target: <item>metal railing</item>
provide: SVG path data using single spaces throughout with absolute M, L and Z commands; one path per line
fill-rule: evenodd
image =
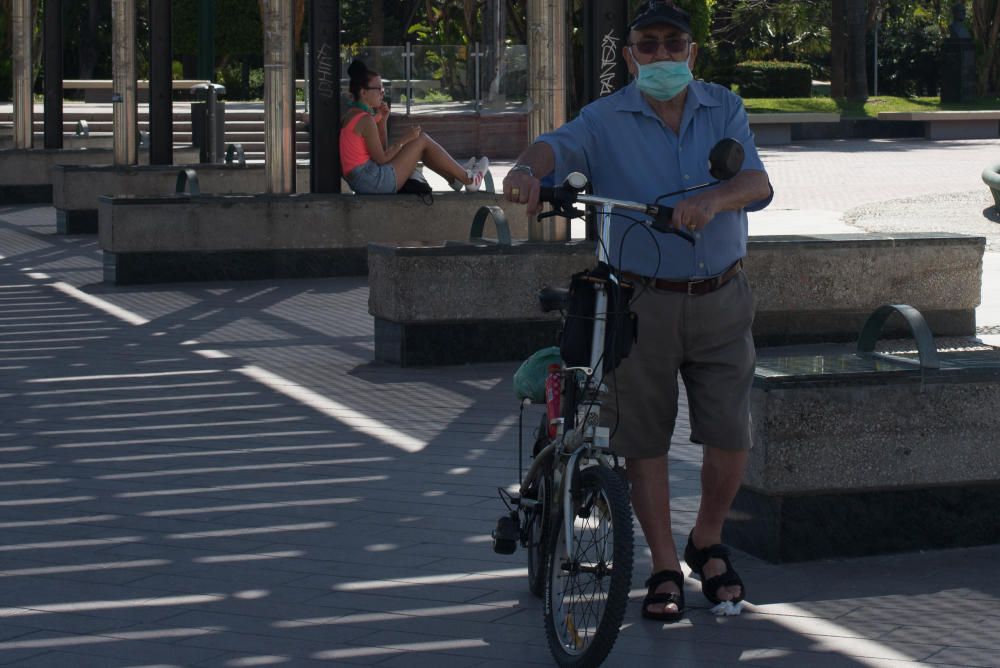
M 360 59 L 371 69 L 380 73 L 387 88 L 387 96 L 396 111 L 403 105 L 407 114 L 419 107 L 463 107 L 479 111 L 486 109 L 499 110 L 527 104 L 527 45 L 506 46 L 499 55 L 481 44 L 428 46 L 407 43 L 402 46 L 343 47 L 341 54 L 341 83 L 343 94 L 347 96 L 347 69 L 353 59 Z M 303 70 L 305 74 L 305 89 L 308 97 L 310 71 L 307 65 Z

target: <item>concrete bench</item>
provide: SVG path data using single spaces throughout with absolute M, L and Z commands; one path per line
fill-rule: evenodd
M 479 207 L 501 205 L 501 195 L 482 193 L 434 193 L 432 205 L 416 195 L 297 194 L 293 195 L 174 195 L 158 197 L 99 197 L 99 244 L 104 253 L 104 279 L 110 283 L 124 284 L 160 282 L 363 275 L 367 272 L 368 242 L 394 242 L 415 238 L 439 241 L 468 238 L 472 220 Z M 522 207 L 513 207 L 508 213 L 509 229 L 514 238 L 527 238 L 528 222 Z
M 83 90 L 85 102 L 92 103 L 107 102 L 111 101 L 112 79 L 65 79 L 63 83 L 63 90 Z M 193 86 L 204 83 L 212 83 L 206 80 L 194 80 L 179 79 L 171 81 L 171 86 L 174 91 L 181 91 L 188 92 Z M 148 102 L 149 80 L 137 80 L 137 101 Z
M 111 165 L 61 165 L 52 167 L 52 201 L 56 210 L 57 234 L 81 234 L 98 232 L 98 198 L 102 195 L 127 195 L 145 197 L 169 195 L 175 192 L 178 174 L 185 167 L 177 165 L 148 165 L 123 167 Z M 201 164 L 194 166 L 201 193 L 226 194 L 251 194 L 266 191 L 267 183 L 264 165 L 233 166 Z M 309 192 L 310 172 L 308 167 L 298 167 L 296 174 L 297 192 Z
M 930 111 L 926 112 L 878 112 L 878 121 L 919 121 L 924 123 L 925 137 L 932 140 L 995 138 L 1000 137 L 1000 111 Z
M 1000 499 L 1000 461 L 995 446 L 998 441 L 996 408 L 1000 403 L 1000 350 L 965 345 L 938 352 L 936 342 L 918 327 L 915 343 L 897 346 L 898 354 L 856 353 L 854 346 L 796 346 L 759 350 L 751 401 L 753 440 L 748 469 L 724 530 L 724 542 L 773 562 L 871 555 L 881 553 L 1000 543 L 1000 528 L 994 512 Z M 858 347 L 871 351 L 871 339 L 862 334 Z M 882 318 L 896 310 L 890 307 L 877 315 Z
M 92 148 L 113 148 L 113 134 L 109 132 L 95 132 L 88 135 L 69 133 L 63 133 L 63 149 Z M 0 134 L 0 149 L 14 148 L 13 136 Z M 33 140 L 33 146 L 41 149 L 44 145 L 44 133 L 35 132 Z
M 796 124 L 813 123 L 840 123 L 840 113 L 802 112 L 782 112 L 780 113 L 749 113 L 749 120 L 751 128 L 754 133 L 756 145 L 775 145 L 791 143 L 792 126 Z
M 0 149 L 0 204 L 52 203 L 52 168 L 59 164 L 82 165 L 107 165 L 113 162 L 113 148 L 79 148 L 47 149 Z M 198 149 L 192 147 L 174 148 L 174 158 L 180 164 L 198 163 Z M 140 148 L 138 155 L 140 164 L 146 165 L 149 161 L 149 148 Z
M 984 182 L 990 190 L 994 198 L 995 204 L 995 209 L 1000 215 L 1000 161 L 983 170 L 982 174 L 982 178 Z
M 857 235 L 834 235 L 754 237 L 749 241 L 745 270 L 755 292 L 756 308 L 754 335 L 758 346 L 821 341 L 852 341 L 870 311 L 887 301 L 915 304 L 925 314 L 934 332 L 945 337 L 975 334 L 975 307 L 980 303 L 982 266 L 985 238 L 947 234 Z M 541 346 L 526 333 L 545 326 L 547 344 L 554 341 L 558 315 L 540 313 L 535 292 L 544 284 L 567 285 L 571 274 L 595 263 L 592 242 L 572 242 L 505 247 L 487 246 L 376 244 L 369 248 L 370 313 L 376 318 L 375 359 L 400 365 L 443 364 L 522 359 Z M 904 334 L 906 329 L 889 331 L 890 336 Z
M 374 244 L 369 245 L 369 310 L 375 319 L 375 360 L 403 366 L 473 363 L 523 359 L 539 348 L 554 344 L 560 324 L 558 313 L 541 313 L 536 292 L 546 285 L 566 285 L 571 275 L 595 265 L 594 247 L 591 242 L 524 242 L 509 246 L 455 242 L 444 244 L 434 243 Z
M 936 336 L 962 336 L 975 334 L 975 309 L 981 302 L 983 256 L 986 238 L 959 234 L 937 233 L 857 234 L 751 236 L 745 268 L 755 292 L 754 334 L 757 345 L 769 346 L 828 341 L 853 341 L 870 312 L 885 302 L 909 304 L 920 309 Z M 906 328 L 896 327 L 887 332 L 890 336 L 906 334 Z

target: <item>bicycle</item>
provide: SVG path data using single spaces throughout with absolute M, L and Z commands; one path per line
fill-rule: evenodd
M 624 617 L 632 578 L 634 541 L 632 512 L 624 470 L 611 449 L 609 427 L 599 425 L 601 403 L 607 388 L 602 381 L 629 352 L 631 285 L 616 276 L 604 241 L 609 238 L 613 209 L 636 211 L 653 220 L 635 221 L 658 232 L 676 234 L 693 244 L 695 238 L 671 225 L 672 207 L 605 198 L 584 193 L 586 177 L 572 172 L 560 187 L 542 188 L 541 200 L 553 205 L 554 210 L 538 216 L 560 215 L 570 218 L 583 215 L 572 206 L 577 203 L 600 209 L 596 237 L 598 269 L 573 278 L 575 289 L 542 288 L 539 297 L 543 311 L 563 311 L 561 386 L 561 417 L 550 423 L 545 414 L 536 436 L 531 465 L 523 476 L 521 429 L 518 443 L 520 488 L 515 495 L 499 489 L 509 512 L 499 519 L 493 535 L 493 550 L 504 555 L 514 553 L 519 542 L 528 551 L 528 590 L 543 598 L 546 635 L 551 653 L 560 667 L 585 668 L 600 665 L 614 646 Z M 724 139 L 711 150 L 709 170 L 715 181 L 661 196 L 658 200 L 714 185 L 737 174 L 743 162 L 743 146 L 733 139 Z M 579 364 L 581 325 L 590 325 L 584 343 L 585 364 Z M 575 345 L 567 343 L 571 329 L 575 329 Z M 592 286 L 592 307 L 584 288 Z

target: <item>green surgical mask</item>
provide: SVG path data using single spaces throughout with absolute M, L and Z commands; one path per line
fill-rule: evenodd
M 693 78 L 692 73 L 686 61 L 659 61 L 643 65 L 636 64 L 639 70 L 638 79 L 638 86 L 642 92 L 657 100 L 664 101 L 674 98 L 685 89 Z

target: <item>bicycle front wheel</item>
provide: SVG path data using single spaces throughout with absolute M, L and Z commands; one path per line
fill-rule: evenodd
M 633 565 L 633 523 L 626 485 L 622 477 L 604 466 L 594 466 L 581 471 L 574 500 L 574 514 L 571 537 L 566 535 L 566 523 L 561 512 L 551 531 L 546 573 L 547 578 L 544 602 L 546 630 L 551 652 L 559 665 L 582 668 L 601 665 L 615 643 L 626 609 Z
M 549 516 L 551 515 L 552 477 L 548 466 L 541 469 L 529 488 L 529 495 L 536 501 L 536 505 L 526 514 L 526 542 L 528 561 L 528 573 L 529 589 L 533 595 L 540 597 L 544 595 L 546 576 L 546 551 L 550 544 L 549 533 Z

